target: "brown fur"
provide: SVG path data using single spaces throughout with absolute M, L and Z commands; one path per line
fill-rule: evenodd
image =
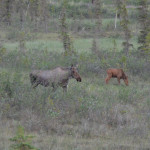
M 108 81 L 112 78 L 117 78 L 119 85 L 120 83 L 120 79 L 123 79 L 126 85 L 128 86 L 128 76 L 126 76 L 126 75 L 123 70 L 124 69 L 119 69 L 111 68 L 107 70 L 107 77 L 105 79 L 106 84 L 108 84 Z

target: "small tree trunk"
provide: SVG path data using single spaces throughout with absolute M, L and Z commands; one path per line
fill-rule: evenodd
M 116 10 L 115 23 L 115 30 L 117 27 L 117 17 L 118 13 L 117 15 L 117 10 Z
M 10 18 L 11 14 L 10 8 L 11 6 L 10 7 L 11 3 L 10 0 L 7 0 L 6 3 L 6 19 L 7 25 L 11 25 L 11 21 L 10 19 L 11 17 Z

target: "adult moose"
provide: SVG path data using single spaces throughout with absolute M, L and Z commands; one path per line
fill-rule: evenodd
M 117 78 L 119 85 L 120 83 L 120 79 L 123 79 L 127 87 L 128 85 L 128 76 L 124 73 L 123 69 L 117 69 L 111 68 L 107 70 L 107 77 L 105 79 L 106 84 L 108 84 L 108 81 L 112 78 Z
M 53 87 L 54 91 L 55 90 L 57 86 L 61 86 L 65 92 L 66 90 L 67 92 L 67 88 L 68 82 L 70 78 L 74 78 L 79 82 L 81 82 L 81 78 L 77 70 L 77 66 L 73 66 L 73 65 L 70 67 L 65 67 L 67 68 L 59 67 L 58 67 L 52 70 L 35 70 L 30 73 L 30 80 L 33 87 L 34 88 L 38 86 L 39 84 L 45 87 L 49 86 Z

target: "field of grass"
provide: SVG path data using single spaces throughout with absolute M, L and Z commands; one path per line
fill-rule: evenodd
M 58 5 L 59 0 L 49 0 L 52 4 L 49 8 L 52 14 L 47 25 L 47 33 L 39 23 L 39 30 L 34 30 L 34 22 L 27 21 L 24 25 L 24 32 L 18 30 L 19 26 L 19 20 L 17 23 L 17 16 L 15 16 L 12 25 L 7 29 L 2 25 L 0 29 L 0 118 L 0 150 L 9 150 L 12 143 L 9 139 L 16 135 L 17 128 L 20 124 L 25 130 L 25 133 L 34 135 L 33 145 L 41 150 L 134 150 L 150 150 L 150 80 L 149 76 L 150 72 L 150 60 L 148 56 L 143 54 L 138 48 L 139 46 L 138 42 L 139 26 L 137 19 L 138 13 L 137 9 L 133 7 L 127 8 L 130 22 L 129 26 L 132 36 L 130 41 L 133 45 L 130 49 L 129 55 L 127 57 L 123 51 L 122 41 L 124 42 L 124 35 L 118 19 L 117 25 L 117 29 L 114 29 L 114 21 L 116 9 L 113 6 L 114 2 L 109 0 L 104 1 L 103 10 L 102 31 L 99 36 L 94 34 L 95 22 L 90 11 L 94 8 L 89 4 L 89 0 L 84 0 L 85 4 L 77 0 L 72 0 L 67 11 L 68 15 L 66 21 L 68 28 L 68 32 L 73 42 L 74 50 L 77 52 L 71 56 L 64 55 L 64 49 L 63 44 L 60 38 L 60 24 L 59 20 L 61 7 Z M 32 89 L 30 81 L 29 74 L 33 69 L 51 69 L 59 66 L 68 67 L 72 64 L 79 64 L 78 70 L 83 82 L 79 83 L 74 79 L 69 80 L 67 93 L 63 93 L 63 88 L 59 87 L 54 92 L 52 87 L 44 87 L 39 85 L 36 89 Z M 108 85 L 105 84 L 106 70 L 110 68 L 123 68 L 129 79 L 129 86 L 126 86 L 122 79 L 120 85 L 118 85 L 117 79 L 111 79 Z M 25 42 L 25 51 L 20 51 L 20 34 Z M 96 38 L 98 51 L 94 51 L 92 47 L 93 43 L 93 38 Z M 129 0 L 127 5 L 136 5 L 137 1 Z M 50 8 L 55 7 L 54 13 Z M 87 8 L 91 9 L 87 13 Z
M 115 150 L 126 149 L 139 149 L 143 150 L 150 148 L 149 142 L 150 138 L 149 125 L 149 108 L 150 104 L 149 100 L 150 96 L 149 89 L 150 91 L 149 83 L 138 77 L 134 78 L 128 73 L 130 82 L 127 88 L 122 81 L 120 87 L 115 79 L 110 80 L 109 86 L 104 84 L 105 73 L 97 76 L 94 75 L 87 78 L 81 75 L 82 77 L 82 83 L 77 83 L 74 79 L 70 80 L 67 94 L 64 94 L 61 88 L 58 88 L 54 94 L 50 88 L 45 88 L 41 86 L 34 90 L 30 85 L 27 72 L 23 77 L 21 74 L 21 84 L 16 83 L 17 86 L 13 85 L 13 96 L 9 101 L 6 97 L 0 100 L 7 102 L 2 104 L 1 113 L 7 115 L 9 119 L 5 119 L 1 118 L 0 129 L 0 149 L 8 150 L 8 148 L 11 143 L 9 140 L 10 137 L 14 136 L 16 128 L 20 124 L 24 126 L 27 132 L 36 136 L 33 144 L 37 147 L 44 150 L 51 149 L 65 150 L 76 149 L 80 150 L 89 149 L 111 149 Z M 15 106 L 9 102 L 15 103 Z
M 27 41 L 26 44 L 26 50 L 28 51 L 37 50 L 39 53 L 39 50 L 48 50 L 46 51 L 51 52 L 62 53 L 64 51 L 62 42 L 58 38 L 56 39 L 49 39 L 52 37 L 46 37 L 46 39 L 40 39 L 33 41 Z M 100 38 L 102 39 L 97 39 L 97 43 L 100 50 L 105 51 L 109 51 L 107 52 L 113 51 L 114 47 L 114 40 L 116 44 L 116 52 L 118 52 L 122 51 L 122 47 L 121 44 L 123 41 L 123 39 L 117 38 L 119 39 L 113 38 Z M 84 39 L 82 38 L 73 38 L 74 46 L 75 50 L 79 53 L 91 53 L 91 51 L 92 43 L 93 39 L 89 38 Z M 16 42 L 12 42 L 14 43 L 5 43 L 4 46 L 8 51 L 16 50 L 20 49 L 18 48 L 19 44 Z M 133 43 L 134 47 L 137 48 L 137 42 L 134 40 L 136 40 L 135 38 L 131 40 L 131 43 Z M 55 34 L 56 37 L 59 37 L 57 36 L 59 35 Z M 133 52 L 133 49 L 132 50 Z
M 127 57 L 126 72 L 129 77 L 129 86 L 125 86 L 123 80 L 119 86 L 116 79 L 111 79 L 108 85 L 105 84 L 106 70 L 108 66 L 113 67 L 117 66 L 122 47 L 121 46 L 122 39 L 115 39 L 117 47 L 115 56 L 112 57 L 114 44 L 114 38 L 104 38 L 98 39 L 98 47 L 100 48 L 102 56 L 108 53 L 105 58 L 105 60 L 98 59 L 91 51 L 92 39 L 90 38 L 82 39 L 74 38 L 74 46 L 78 54 L 77 58 L 73 58 L 69 59 L 62 56 L 63 46 L 57 34 L 41 35 L 46 38 L 44 40 L 36 39 L 33 41 L 26 42 L 26 56 L 21 56 L 18 52 L 19 48 L 17 43 L 8 42 L 3 45 L 7 50 L 1 60 L 1 64 L 0 75 L 1 79 L 0 84 L 1 85 L 0 90 L 1 99 L 0 106 L 1 121 L 0 126 L 0 149 L 8 150 L 11 144 L 10 140 L 8 139 L 14 136 L 18 125 L 22 125 L 27 133 L 35 135 L 35 138 L 33 144 L 37 147 L 43 150 L 49 150 L 54 149 L 63 150 L 106 149 L 118 150 L 123 149 L 138 149 L 143 150 L 149 148 L 150 132 L 149 133 L 150 123 L 149 109 L 150 103 L 150 90 L 148 74 L 147 70 L 143 70 L 143 65 L 148 65 L 144 58 L 138 59 L 138 63 L 135 55 Z M 29 73 L 32 67 L 42 69 L 46 68 L 50 69 L 59 66 L 66 66 L 74 62 L 74 61 L 79 63 L 79 72 L 82 78 L 82 82 L 78 83 L 73 79 L 70 80 L 68 87 L 68 92 L 65 94 L 60 86 L 54 93 L 51 87 L 45 88 L 41 86 L 35 89 L 32 89 L 29 79 Z M 137 46 L 136 39 L 132 39 L 135 46 Z M 56 37 L 53 39 L 50 37 Z
M 145 149 L 149 149 L 150 145 L 149 144 L 149 140 L 144 138 L 140 139 L 141 138 L 136 138 L 128 136 L 121 136 L 123 135 L 118 136 L 113 132 L 112 131 L 111 136 L 106 135 L 98 136 L 100 137 L 84 138 L 78 137 L 78 135 L 74 136 L 69 135 L 61 136 L 54 135 L 54 136 L 49 135 L 45 135 L 44 133 L 39 134 L 33 133 L 33 134 L 36 138 L 35 137 L 34 144 L 35 146 L 45 150 L 55 149 L 60 150 L 71 150 L 69 149 L 78 150 L 89 150 L 93 149 L 97 150 L 102 149 L 111 149 L 115 150 L 126 149 L 131 150 L 135 149 L 139 149 L 143 150 Z M 7 123 L 6 127 L 2 131 L 1 129 L 1 141 L 0 142 L 3 143 L 0 147 L 2 149 L 6 150 L 8 149 L 10 144 L 7 140 L 8 137 L 9 139 L 12 135 L 13 137 L 13 126 L 10 130 L 10 124 L 11 126 L 12 122 L 8 123 Z M 71 125 L 70 128 L 73 128 Z M 5 138 L 7 139 L 3 138 L 2 137 L 7 137 Z M 5 146 L 5 147 L 2 146 L 6 145 Z

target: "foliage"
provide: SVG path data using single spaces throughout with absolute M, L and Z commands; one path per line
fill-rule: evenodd
M 2 61 L 3 57 L 6 53 L 6 48 L 1 45 L 0 46 L 0 63 Z
M 146 40 L 147 37 L 150 30 L 150 26 L 149 15 L 148 4 L 147 0 L 140 0 L 138 1 L 140 6 L 141 6 L 139 9 L 139 15 L 138 19 L 139 17 L 140 29 L 140 35 L 138 37 L 138 42 L 142 45 L 140 45 L 139 49 L 143 51 L 147 51 L 148 50 L 148 46 Z
M 14 93 L 16 87 L 21 85 L 22 84 L 21 79 L 21 73 L 19 72 L 12 73 L 10 74 L 9 72 L 5 71 L 1 71 L 0 75 L 1 79 L 0 84 L 1 84 L 0 91 L 0 95 L 3 97 L 8 97 L 6 96 L 11 97 L 12 97 Z
M 129 45 L 130 45 L 129 41 L 131 37 L 131 32 L 129 28 L 129 24 L 128 13 L 126 7 L 126 0 L 122 1 L 120 0 L 116 2 L 117 4 L 118 13 L 120 14 L 120 25 L 122 26 L 124 34 L 125 42 L 122 43 L 124 48 L 123 49 L 126 55 L 130 54 L 129 53 Z
M 24 128 L 22 126 L 18 126 L 16 134 L 17 135 L 9 140 L 12 141 L 14 144 L 11 145 L 11 150 L 38 150 L 38 149 L 31 145 L 32 141 L 32 139 L 35 137 L 31 135 L 25 135 Z
M 68 33 L 68 31 L 66 21 L 66 12 L 67 2 L 68 1 L 64 0 L 62 9 L 60 22 L 61 22 L 60 28 L 61 30 L 61 35 L 63 43 L 64 49 L 65 49 L 65 53 L 63 53 L 67 56 L 68 55 L 72 55 L 74 52 L 73 44 L 71 39 Z
M 97 44 L 96 39 L 93 39 L 92 46 L 91 51 L 92 49 L 92 53 L 100 58 L 102 57 L 100 54 L 99 48 L 98 48 Z
M 20 32 L 18 39 L 19 37 L 19 44 L 20 52 L 25 52 L 25 32 L 21 31 L 23 32 Z
M 150 31 L 147 35 L 146 40 L 146 50 L 148 53 L 149 55 L 150 53 Z
M 149 107 L 146 106 L 149 101 L 150 92 L 149 91 L 149 62 L 145 62 L 145 58 L 139 56 L 136 50 L 134 54 L 133 51 L 127 58 L 120 50 L 121 44 L 122 40 L 115 39 L 115 42 L 111 39 L 96 39 L 96 42 L 91 39 L 81 39 L 81 38 L 75 41 L 78 48 L 77 57 L 67 57 L 62 55 L 63 46 L 58 39 L 45 41 L 41 40 L 27 42 L 27 46 L 26 57 L 22 56 L 17 59 L 18 55 L 18 46 L 9 43 L 5 44 L 7 50 L 1 63 L 0 86 L 1 97 L 0 106 L 0 113 L 3 118 L 10 121 L 12 123 L 16 121 L 23 125 L 27 130 L 42 135 L 37 137 L 36 145 L 40 145 L 40 148 L 50 149 L 51 145 L 51 137 L 56 138 L 61 137 L 61 144 L 59 145 L 58 141 L 54 140 L 53 148 L 60 146 L 60 149 L 71 149 L 65 146 L 63 138 L 68 136 L 74 139 L 77 137 L 88 139 L 95 137 L 100 138 L 102 134 L 109 136 L 116 134 L 127 136 L 127 135 L 135 137 L 137 134 L 146 138 L 147 133 L 142 131 L 148 131 L 145 124 L 148 124 L 148 120 L 145 120 L 147 113 L 140 113 L 149 111 Z M 69 80 L 68 90 L 67 93 L 63 93 L 63 90 L 59 86 L 55 92 L 49 87 L 46 88 L 41 86 L 35 89 L 32 89 L 29 78 L 29 74 L 32 69 L 51 69 L 57 66 L 70 66 L 71 63 L 75 64 L 79 63 L 79 72 L 82 78 L 82 82 L 78 83 L 73 79 Z M 116 79 L 111 79 L 109 84 L 105 86 L 106 69 L 110 67 L 120 67 L 124 69 L 129 78 L 129 87 L 125 86 L 121 79 L 121 85 L 119 86 Z M 99 52 L 102 57 L 100 60 L 95 53 L 91 53 L 90 46 L 94 49 L 100 45 L 104 48 Z M 11 97 L 7 94 L 3 95 L 5 92 L 5 85 L 11 88 L 12 93 Z M 13 145 L 18 143 L 15 136 L 15 141 L 13 141 Z M 45 135 L 49 135 L 46 140 Z M 26 138 L 25 133 L 23 138 Z M 68 145 L 68 140 L 65 141 Z M 114 50 L 116 51 L 114 57 Z
M 148 57 L 141 57 L 140 53 L 136 48 L 138 47 L 137 38 L 139 31 L 139 27 L 137 23 L 137 3 L 133 0 L 128 1 L 122 0 L 117 0 L 118 18 L 120 14 L 120 25 L 117 21 L 117 27 L 114 31 L 114 20 L 116 8 L 114 6 L 114 1 L 106 0 L 94 0 L 93 3 L 89 0 L 6 0 L 0 0 L 0 41 L 2 41 L 2 46 L 0 48 L 0 119 L 7 123 L 0 122 L 0 145 L 0 149 L 7 149 L 3 143 L 6 143 L 8 138 L 12 132 L 8 132 L 8 129 L 16 128 L 16 123 L 23 125 L 27 130 L 39 134 L 36 145 L 40 145 L 41 149 L 81 149 L 80 144 L 87 146 L 82 140 L 88 140 L 95 139 L 95 146 L 100 138 L 111 139 L 115 136 L 119 138 L 123 137 L 124 144 L 124 137 L 132 136 L 134 145 L 137 137 L 137 143 L 139 143 L 139 139 L 149 140 L 149 104 L 150 91 L 149 82 L 150 67 Z M 79 83 L 74 79 L 70 79 L 67 93 L 64 93 L 60 86 L 54 92 L 51 87 L 44 87 L 40 85 L 34 90 L 31 85 L 29 75 L 32 70 L 37 69 L 49 70 L 59 66 L 68 67 L 72 64 L 79 64 L 78 70 L 83 82 Z M 122 68 L 128 76 L 129 82 L 129 86 L 125 86 L 122 79 L 119 86 L 116 79 L 111 79 L 108 85 L 105 84 L 106 70 L 110 68 Z M 25 134 L 22 127 L 19 127 L 15 137 L 10 140 L 13 142 L 11 149 L 15 149 L 15 147 L 24 146 L 29 149 L 32 143 L 32 136 Z M 93 148 L 90 141 L 90 149 L 110 149 L 110 145 L 106 148 L 101 145 L 101 147 Z M 128 52 L 129 47 L 134 45 L 129 43 L 131 39 L 134 44 L 135 50 Z M 148 32 L 146 38 L 146 43 L 149 48 L 150 36 Z M 119 142 L 118 147 L 113 145 L 113 149 L 123 149 Z M 3 130 L 2 130 L 6 124 L 6 138 Z M 9 6 L 5 7 L 6 2 L 11 2 Z M 70 138 L 74 139 L 72 143 L 68 142 Z M 51 137 L 54 138 L 54 142 L 50 142 Z M 25 50 L 24 53 L 20 52 L 21 49 Z M 124 55 L 121 48 L 124 48 Z M 115 143 L 118 140 L 114 139 Z M 48 136 L 46 140 L 45 135 Z
M 101 35 L 102 27 L 102 5 L 101 0 L 95 0 L 94 3 L 95 10 L 95 14 L 94 15 L 96 16 L 94 16 L 96 19 L 96 25 L 94 34 L 96 34 Z

